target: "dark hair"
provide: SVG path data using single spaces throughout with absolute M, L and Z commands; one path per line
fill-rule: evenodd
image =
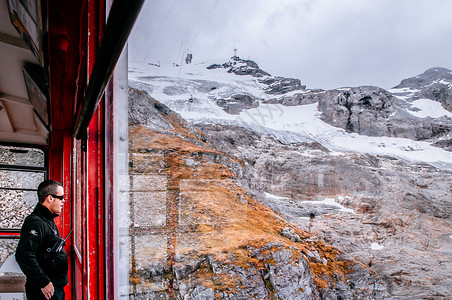
M 39 184 L 37 192 L 38 196 L 39 203 L 43 203 L 48 194 L 55 194 L 57 191 L 58 187 L 63 186 L 60 182 L 52 180 L 45 180 Z

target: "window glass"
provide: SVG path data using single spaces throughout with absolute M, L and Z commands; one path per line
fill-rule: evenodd
M 36 193 L 39 183 L 45 179 L 46 175 L 44 152 L 39 149 L 28 148 L 12 146 L 0 146 L 0 229 L 12 229 L 19 230 L 25 217 L 32 212 L 38 201 Z
M 151 0 L 145 3 L 129 39 L 128 94 L 117 111 L 120 124 L 116 142 L 128 148 L 118 151 L 120 165 L 128 165 L 118 174 L 117 217 L 121 297 L 139 299 L 226 299 L 383 298 L 400 295 L 426 296 L 448 289 L 446 266 L 442 264 L 450 249 L 452 165 L 451 147 L 452 121 L 451 105 L 452 89 L 450 43 L 439 37 L 452 35 L 446 2 L 434 7 L 418 1 L 409 6 L 395 5 L 376 0 L 355 1 L 350 5 L 331 0 L 305 1 L 282 0 L 180 1 Z M 425 50 L 426 45 L 438 45 L 433 54 Z M 425 278 L 435 278 L 434 289 Z M 357 286 L 370 287 L 366 292 Z
M 27 148 L 14 146 L 0 146 L 0 164 L 13 165 L 23 166 L 44 167 L 44 153 L 42 150 L 38 149 Z
M 36 191 L 10 190 L 0 189 L 0 197 L 1 201 L 0 208 L 0 229 L 20 229 L 25 218 L 27 216 L 32 212 L 37 203 L 37 198 Z M 40 180 L 38 184 L 41 182 Z
M 3 180 L 0 183 L 0 189 L 30 190 L 36 190 L 39 183 L 44 180 L 44 172 L 28 171 L 6 170 L 0 170 L 0 176 Z

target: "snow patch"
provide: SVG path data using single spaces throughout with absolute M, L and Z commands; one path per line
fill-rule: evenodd
M 371 249 L 374 250 L 379 250 L 385 247 L 381 245 L 380 245 L 377 243 L 371 243 Z
M 265 192 L 264 195 L 269 198 L 277 199 L 282 200 L 286 200 L 290 198 L 278 196 Z
M 417 111 L 408 110 L 409 113 L 415 116 L 420 118 L 424 118 L 428 117 L 437 118 L 445 116 L 451 118 L 452 118 L 452 113 L 448 111 L 442 107 L 441 103 L 428 99 L 421 99 L 414 101 L 410 104 L 414 107 L 418 109 Z
M 406 87 L 403 88 L 395 88 L 387 90 L 389 91 L 389 92 L 394 94 L 403 93 L 413 93 L 421 91 L 418 89 L 414 89 Z
M 335 207 L 341 212 L 350 213 L 354 214 L 355 212 L 351 209 L 345 207 L 338 203 L 335 198 L 325 198 L 324 200 L 320 201 L 303 201 L 300 203 L 307 203 L 317 205 L 327 205 Z M 339 196 L 338 199 L 339 200 L 343 200 L 344 198 L 343 196 Z
M 443 79 L 439 81 L 439 83 L 447 85 L 452 85 L 452 83 L 447 81 Z

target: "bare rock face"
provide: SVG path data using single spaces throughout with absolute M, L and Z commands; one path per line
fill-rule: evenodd
M 322 113 L 322 120 L 334 126 L 345 129 L 347 131 L 369 136 L 386 136 L 407 138 L 415 140 L 423 140 L 441 137 L 446 135 L 452 131 L 452 122 L 449 118 L 429 119 L 422 119 L 414 117 L 401 108 L 401 105 L 408 105 L 394 97 L 390 92 L 377 87 L 367 86 L 363 87 L 348 88 L 326 91 L 319 100 L 318 108 Z
M 226 112 L 233 115 L 237 115 L 245 109 L 254 108 L 258 107 L 259 105 L 258 101 L 254 98 L 248 95 L 244 95 L 239 94 L 231 96 L 229 99 L 219 99 L 216 101 L 217 105 L 218 105 L 223 108 Z
M 452 276 L 452 172 L 421 163 L 414 163 L 380 155 L 331 152 L 317 143 L 285 144 L 268 135 L 237 126 L 204 123 L 191 126 L 156 101 L 149 108 L 141 95 L 132 102 L 138 105 L 131 119 L 132 133 L 141 141 L 133 146 L 137 154 L 161 151 L 168 155 L 168 149 L 177 150 L 178 164 L 185 172 L 173 176 L 186 180 L 179 206 L 184 217 L 178 219 L 190 228 L 182 233 L 176 230 L 179 250 L 173 262 L 155 259 L 166 255 L 153 253 L 151 261 L 139 260 L 136 275 L 146 283 L 137 286 L 137 290 L 153 283 L 161 287 L 145 291 L 141 294 L 156 298 L 211 299 L 383 299 L 452 299 Z M 419 117 L 410 113 L 417 110 L 414 100 L 426 98 L 437 101 L 450 110 L 452 98 L 452 71 L 442 68 L 433 68 L 420 75 L 402 81 L 400 85 L 389 91 L 373 86 L 368 86 L 330 90 L 305 90 L 299 81 L 271 76 L 260 70 L 256 63 L 235 57 L 224 65 L 213 65 L 208 68 L 226 68 L 230 73 L 255 76 L 266 95 L 264 100 L 245 95 L 236 95 L 217 102 L 229 114 L 237 114 L 260 103 L 276 103 L 289 106 L 317 103 L 323 121 L 350 132 L 370 136 L 387 136 L 423 140 L 450 151 L 452 147 L 452 120 L 445 116 L 439 118 Z M 175 170 L 168 161 L 159 161 L 163 169 Z M 144 135 L 142 125 L 152 131 Z M 212 179 L 221 181 L 212 186 Z M 191 185 L 199 179 L 206 181 Z M 147 142 L 140 140 L 148 135 Z
M 129 93 L 129 101 L 130 107 L 128 112 L 128 116 L 129 124 L 134 125 L 142 124 L 143 125 L 153 129 L 157 129 L 162 132 L 169 132 L 172 128 L 168 122 L 166 122 L 162 116 L 169 115 L 176 115 L 176 113 L 148 96 L 143 92 L 133 89 Z
M 264 103 L 273 104 L 278 103 L 287 106 L 291 106 L 308 104 L 317 103 L 322 99 L 324 94 L 327 91 L 321 90 L 311 90 L 304 92 L 296 93 L 292 95 L 285 95 L 279 98 L 273 98 L 265 100 Z
M 265 89 L 265 92 L 270 95 L 284 94 L 292 91 L 305 90 L 306 87 L 303 85 L 301 85 L 301 81 L 298 79 L 290 78 L 286 78 L 278 76 L 273 77 L 267 77 L 257 80 L 261 83 L 268 85 L 268 88 Z
M 387 119 L 394 111 L 392 95 L 384 90 L 376 87 L 360 87 L 347 89 L 327 91 L 319 102 L 319 110 L 322 111 L 322 119 L 328 123 L 334 126 L 346 129 L 348 131 L 372 136 L 381 135 L 385 135 L 389 133 L 387 124 L 380 124 L 379 119 Z
M 254 182 L 254 189 L 262 192 L 260 202 L 279 212 L 288 221 L 335 246 L 362 262 L 381 278 L 393 299 L 452 299 L 450 271 L 452 258 L 452 173 L 421 163 L 410 163 L 388 157 L 349 153 L 332 153 L 315 143 L 302 143 L 294 145 L 284 145 L 264 135 L 260 136 L 240 128 L 216 125 L 204 125 L 202 129 L 208 142 L 212 145 L 218 144 L 223 151 L 245 161 L 249 167 L 248 182 Z M 356 287 L 363 278 L 358 272 L 348 278 Z M 345 299 L 359 299 L 357 295 L 345 295 Z M 295 239 L 290 232 L 284 232 L 285 236 Z M 239 135 L 229 142 L 234 131 Z M 371 296 L 364 299 L 375 299 Z M 378 290 L 376 285 L 373 291 Z
M 277 243 L 275 244 L 269 243 L 261 247 L 248 249 L 250 257 L 261 263 L 257 265 L 239 266 L 233 262 L 237 260 L 237 256 L 231 254 L 225 255 L 220 259 L 218 256 L 212 255 L 207 258 L 205 263 L 209 265 L 214 274 L 213 281 L 218 280 L 218 284 L 222 281 L 224 277 L 228 277 L 236 283 L 239 288 L 226 292 L 220 293 L 222 299 L 296 299 L 312 299 L 319 298 L 319 294 L 315 286 L 313 277 L 309 270 L 309 266 L 302 254 L 298 252 L 299 258 L 294 257 L 293 251 L 297 249 L 285 249 L 282 244 Z M 194 286 L 192 282 L 181 276 L 181 285 L 185 286 L 181 296 L 187 299 L 199 299 L 199 286 Z M 203 293 L 207 299 L 214 299 L 215 289 L 203 289 Z

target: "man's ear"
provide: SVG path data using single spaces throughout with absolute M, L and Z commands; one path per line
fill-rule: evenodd
M 44 204 L 46 201 L 50 203 L 54 201 L 50 195 L 47 195 L 42 204 Z

